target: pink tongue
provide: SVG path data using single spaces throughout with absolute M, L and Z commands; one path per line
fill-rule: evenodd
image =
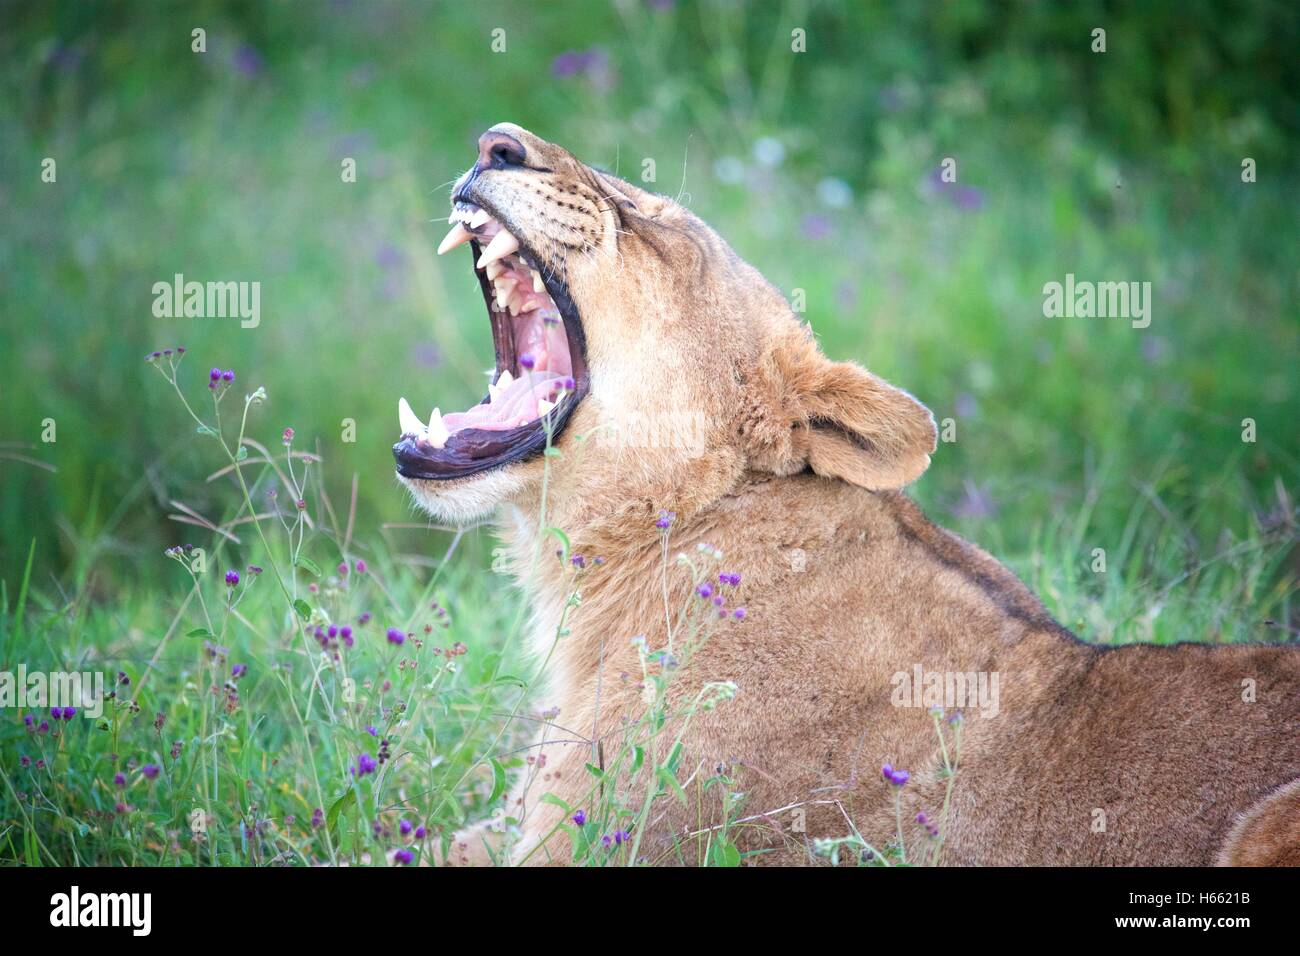
M 465 412 L 451 413 L 444 416 L 442 420 L 449 431 L 454 432 L 466 428 L 475 428 L 493 430 L 506 430 L 540 417 L 537 404 L 540 399 L 552 399 L 553 383 L 563 377 L 552 372 L 533 371 L 515 380 L 489 403 L 477 405 Z

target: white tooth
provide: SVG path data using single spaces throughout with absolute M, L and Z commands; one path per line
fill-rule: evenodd
M 533 291 L 540 293 L 545 291 L 545 286 L 540 273 L 535 270 L 532 270 Z
M 488 389 L 489 393 L 489 403 L 495 402 L 500 395 L 513 383 L 513 377 L 509 370 L 503 370 L 500 375 L 496 383 L 489 383 Z
M 539 413 L 539 417 L 543 417 L 556 407 L 556 403 L 551 402 L 545 399 L 540 399 L 537 405 Z
M 399 415 L 399 425 L 403 435 L 421 435 L 424 430 L 424 426 L 420 419 L 415 415 L 407 400 L 403 397 L 399 401 L 398 411 Z
M 472 237 L 468 230 L 466 230 L 462 224 L 457 223 L 441 242 L 437 250 L 437 254 L 441 255 L 471 239 Z
M 519 247 L 519 241 L 504 228 L 494 236 L 478 261 L 478 268 L 485 268 L 488 263 L 502 259 L 516 251 Z
M 427 439 L 432 446 L 440 449 L 444 447 L 450 435 L 448 430 L 443 422 L 439 408 L 434 408 L 429 421 Z
M 507 302 L 507 306 L 511 316 L 517 316 L 520 312 L 520 307 L 522 300 L 522 296 L 516 289 Z
M 519 307 L 519 311 L 521 314 L 529 312 L 540 308 L 540 304 L 538 300 L 529 296 Z
M 495 291 L 497 304 L 502 308 L 506 307 L 510 301 L 515 288 L 515 284 L 513 280 L 501 279 L 495 283 Z
M 476 229 L 482 226 L 492 219 L 491 215 L 485 210 L 479 209 L 469 218 L 468 223 L 470 229 Z
M 490 281 L 494 280 L 505 272 L 505 267 L 498 262 L 488 263 L 486 270 L 487 275 Z

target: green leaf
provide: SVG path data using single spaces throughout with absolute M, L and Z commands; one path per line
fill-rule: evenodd
M 540 796 L 537 800 L 541 803 L 548 803 L 559 807 L 564 810 L 567 814 L 571 815 L 573 811 L 571 806 L 562 799 L 554 794 L 549 792 Z
M 522 688 L 526 688 L 528 685 L 526 681 L 518 676 L 506 674 L 507 675 L 501 675 L 494 679 L 489 686 L 493 687 L 505 685 L 510 685 Z
M 216 437 L 219 434 L 213 429 L 205 424 L 200 424 L 196 430 L 197 434 Z
M 296 562 L 297 566 L 301 567 L 309 573 L 318 578 L 322 576 L 321 568 L 305 556 L 300 555 Z
M 737 847 L 724 839 L 714 844 L 712 851 L 713 865 L 720 867 L 740 867 L 741 855 Z
M 488 803 L 492 804 L 501 796 L 505 789 L 506 785 L 506 773 L 504 768 L 497 759 L 493 758 L 490 761 L 494 776 L 494 782 L 492 791 L 488 799 Z
M 639 770 L 643 764 L 644 760 L 645 752 L 643 747 L 639 745 L 634 745 L 633 750 L 633 758 L 630 774 L 635 775 Z
M 356 805 L 356 795 L 355 790 L 350 788 L 332 805 L 326 816 L 327 825 L 333 834 L 337 835 L 337 822 L 341 814 L 351 806 Z
M 590 763 L 586 763 L 585 766 L 588 772 L 594 776 L 599 780 L 604 780 L 606 775 L 600 768 Z
M 241 445 L 236 455 L 236 461 L 244 461 L 249 456 L 248 447 Z
M 570 540 L 566 533 L 561 529 L 557 527 L 547 527 L 547 534 L 555 536 L 561 542 L 563 550 L 563 557 L 567 559 L 571 550 L 571 545 Z
M 192 630 L 187 633 L 185 637 L 194 638 L 206 638 L 214 636 L 208 629 L 201 627 Z
M 688 803 L 687 798 L 683 789 L 677 780 L 673 771 L 666 766 L 660 766 L 657 770 L 656 777 L 670 788 L 684 806 Z
M 311 616 L 312 610 L 309 604 L 304 599 L 298 599 L 293 602 L 293 607 L 301 619 L 305 621 L 309 620 Z

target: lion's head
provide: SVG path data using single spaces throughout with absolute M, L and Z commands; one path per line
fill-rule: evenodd
M 788 475 L 806 470 L 871 489 L 897 489 L 922 474 L 935 447 L 934 419 L 922 404 L 853 363 L 828 361 L 780 294 L 707 225 L 676 202 L 585 165 L 564 149 L 511 124 L 498 124 L 480 137 L 478 162 L 453 186 L 453 226 L 439 253 L 467 243 L 492 326 L 497 361 L 487 396 L 468 411 L 420 417 L 400 402 L 402 438 L 394 447 L 398 474 L 425 509 L 454 523 L 474 520 L 504 505 L 536 501 L 548 439 L 560 453 L 548 493 L 552 508 L 577 523 L 619 513 L 655 514 L 662 507 L 687 515 L 706 507 L 753 474 Z

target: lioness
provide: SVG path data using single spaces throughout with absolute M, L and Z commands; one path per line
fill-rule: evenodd
M 602 765 L 641 704 L 642 649 L 668 648 L 675 610 L 725 589 L 725 617 L 679 666 L 671 692 L 683 707 L 711 682 L 734 681 L 735 698 L 667 729 L 640 769 L 600 783 L 635 797 L 647 792 L 649 768 L 685 726 L 677 774 L 689 798 L 657 800 L 637 839 L 638 855 L 651 862 L 693 861 L 722 821 L 718 792 L 701 793 L 700 782 L 727 766 L 746 799 L 731 837 L 755 862 L 811 862 L 813 839 L 857 833 L 877 859 L 934 860 L 955 864 L 1300 864 L 1300 652 L 1281 646 L 1092 646 L 1059 625 L 1013 574 L 981 550 L 931 523 L 900 489 L 923 474 L 937 443 L 933 417 L 919 401 L 852 363 L 827 360 L 776 289 L 687 208 L 595 169 L 516 125 L 499 124 L 480 137 L 478 161 L 453 187 L 453 227 L 438 252 L 468 243 L 491 320 L 497 367 L 487 398 L 467 411 L 419 419 L 403 398 L 396 471 L 422 507 L 441 520 L 464 523 L 493 514 L 533 606 L 533 645 L 549 655 L 550 697 L 559 714 L 532 754 L 546 765 L 518 787 L 505 808 L 523 834 L 513 841 L 487 827 L 459 836 L 449 862 L 567 862 L 566 815 L 595 801 L 596 779 L 583 765 Z M 966 701 L 958 768 L 946 815 L 947 757 L 921 689 L 899 690 L 912 677 L 929 687 L 925 674 L 960 677 L 979 702 Z M 603 425 L 631 421 L 690 422 L 691 440 L 596 440 Z M 670 558 L 704 543 L 723 552 L 725 582 L 707 587 Z M 583 557 L 580 607 L 567 607 L 577 571 L 554 557 L 556 539 L 538 540 L 545 526 L 560 526 Z M 544 456 L 549 433 L 561 456 Z M 538 799 L 549 791 L 570 807 Z

